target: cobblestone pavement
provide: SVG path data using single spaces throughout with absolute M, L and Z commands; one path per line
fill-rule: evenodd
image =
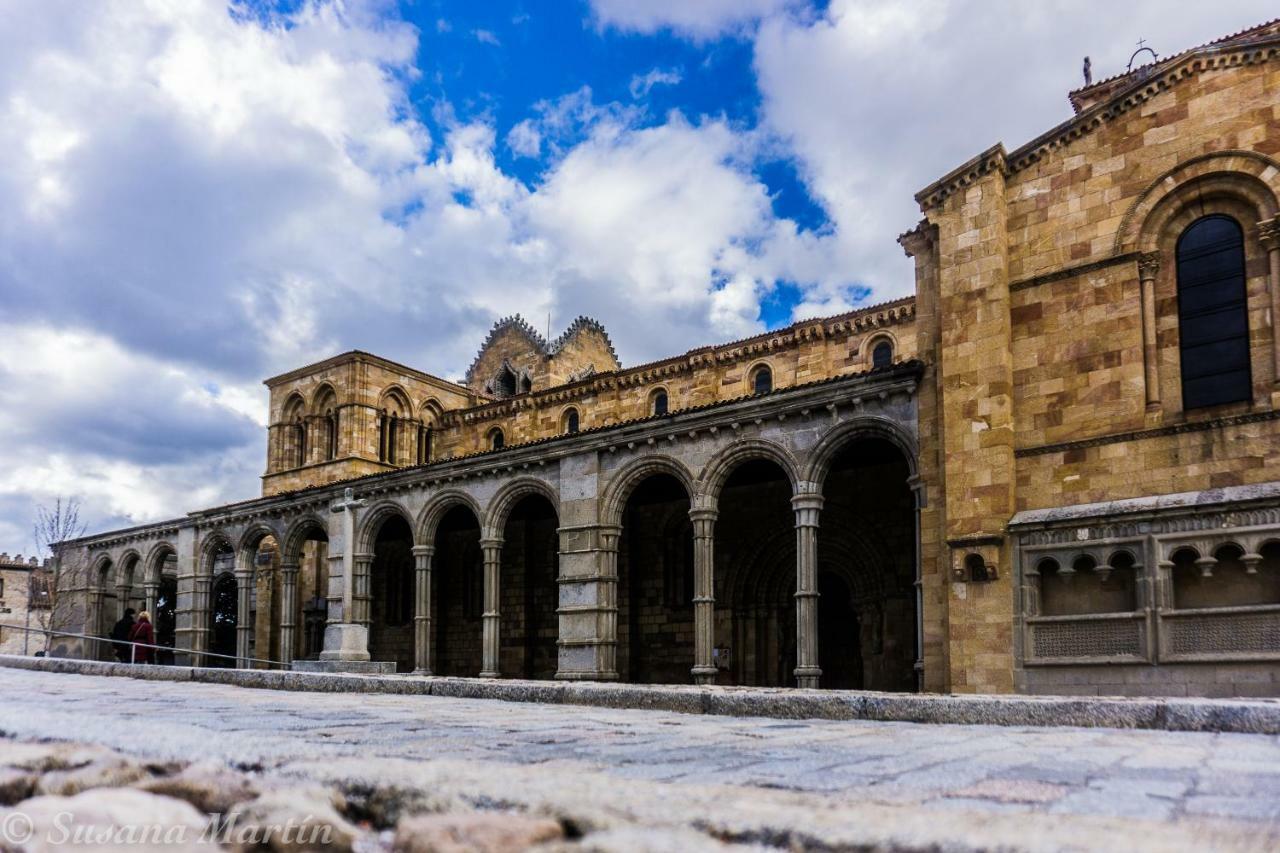
M 633 781 L 652 793 L 655 782 L 676 793 L 689 785 L 804 794 L 834 802 L 910 807 L 912 815 L 935 815 L 941 821 L 975 812 L 991 821 L 1004 814 L 1135 820 L 1166 827 L 1203 822 L 1247 830 L 1264 847 L 1280 840 L 1280 736 L 1097 729 L 922 725 L 906 723 L 768 720 L 411 696 L 300 693 L 0 669 L 0 733 L 22 739 L 54 738 L 104 745 L 131 755 L 173 759 L 214 759 L 240 767 L 299 771 L 321 776 L 343 765 L 393 775 L 418 764 L 446 761 L 457 767 L 510 769 L 512 779 L 529 779 L 529 766 L 550 776 L 598 779 L 622 792 Z

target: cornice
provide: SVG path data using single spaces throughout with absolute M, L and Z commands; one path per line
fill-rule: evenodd
M 1191 421 L 1143 430 L 1130 431 L 1066 442 L 1019 448 L 1014 451 L 1015 457 L 1022 458 L 1093 447 L 1165 436 L 1198 432 L 1220 428 L 1276 420 L 1280 419 L 1280 409 L 1210 419 L 1201 421 Z

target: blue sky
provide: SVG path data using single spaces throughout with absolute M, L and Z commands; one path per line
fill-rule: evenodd
M 1273 0 L 1237 0 L 1168 10 L 1166 0 L 1042 0 L 551 0 L 477 3 L 440 0 L 186 0 L 44 0 L 0 4 L 0 366 L 0 550 L 29 552 L 35 506 L 75 494 L 94 530 L 154 520 L 258 494 L 265 455 L 267 400 L 261 379 L 351 348 L 366 349 L 448 378 L 460 377 L 495 319 L 518 312 L 555 334 L 582 313 L 606 325 L 625 365 L 912 293 L 912 266 L 894 239 L 920 219 L 913 193 L 999 140 L 1012 149 L 1071 116 L 1066 93 L 1080 84 L 1081 59 L 1088 54 L 1099 79 L 1122 71 L 1139 37 L 1165 56 L 1273 17 Z

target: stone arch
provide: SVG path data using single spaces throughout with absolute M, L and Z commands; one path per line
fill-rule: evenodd
M 512 510 L 520 500 L 532 494 L 536 494 L 546 498 L 558 517 L 560 513 L 559 496 L 556 490 L 545 481 L 532 477 L 520 477 L 503 485 L 488 503 L 487 510 L 482 523 L 482 535 L 487 538 L 501 538 L 508 518 Z
M 100 591 L 108 589 L 111 585 L 111 581 L 103 579 L 114 576 L 117 563 L 108 552 L 101 552 L 91 560 L 88 580 L 88 585 L 92 588 Z
M 440 422 L 439 421 L 445 411 L 444 407 L 436 397 L 430 397 L 423 400 L 419 407 L 419 416 L 423 423 L 429 425 Z
M 1135 199 L 1121 221 L 1114 243 L 1114 252 L 1153 251 L 1166 222 L 1191 200 L 1198 200 L 1206 194 L 1229 195 L 1255 206 L 1261 219 L 1273 218 L 1279 208 L 1276 199 L 1280 191 L 1280 163 L 1265 155 L 1253 151 L 1229 150 L 1201 155 L 1180 163 L 1157 178 Z
M 219 529 L 211 531 L 204 536 L 198 549 L 199 559 L 198 574 L 208 577 L 213 577 L 213 561 L 217 553 L 223 549 L 235 552 L 235 548 L 230 538 L 226 533 Z
M 459 489 L 449 489 L 439 493 L 428 502 L 419 515 L 415 527 L 417 543 L 430 545 L 434 543 L 438 527 L 441 521 L 448 512 L 458 506 L 463 506 L 470 510 L 474 516 L 477 524 L 483 528 L 484 513 L 479 504 L 472 495 Z
M 338 397 L 334 386 L 328 382 L 324 382 L 317 388 L 312 397 L 312 402 L 310 408 L 311 413 L 315 415 L 324 415 L 330 409 L 336 408 L 338 404 Z
M 696 479 L 685 465 L 673 457 L 662 455 L 648 455 L 631 461 L 615 472 L 605 487 L 601 502 L 600 521 L 604 524 L 615 526 L 621 525 L 623 510 L 630 495 L 641 482 L 653 475 L 666 474 L 673 476 L 685 489 L 692 501 L 696 493 Z
M 250 563 L 252 555 L 256 553 L 261 541 L 268 536 L 272 537 L 279 543 L 281 537 L 274 527 L 264 522 L 256 522 L 248 527 L 237 542 L 236 553 Z
M 142 562 L 142 556 L 136 548 L 129 548 L 123 552 L 116 561 L 117 571 L 117 583 L 122 583 L 126 577 L 125 572 L 127 571 L 130 585 L 140 584 L 142 580 L 137 573 L 137 566 Z
M 869 366 L 872 364 L 872 359 L 875 347 L 883 341 L 890 345 L 893 359 L 901 356 L 901 350 L 899 342 L 895 334 L 887 329 L 877 329 L 868 335 L 861 344 L 859 351 L 864 363 Z
M 167 541 L 160 541 L 151 547 L 145 558 L 145 582 L 157 584 L 161 583 L 164 563 L 169 555 L 177 555 L 177 549 Z
M 300 558 L 303 545 L 312 530 L 318 530 L 324 533 L 327 541 L 328 535 L 328 527 L 319 516 L 312 513 L 308 513 L 291 522 L 282 539 L 278 540 L 280 544 L 282 561 L 289 562 L 296 562 Z
M 748 397 L 756 394 L 756 377 L 762 371 L 768 371 L 769 378 L 768 383 L 770 392 L 778 388 L 778 378 L 776 369 L 769 359 L 761 358 L 750 364 L 744 374 L 746 385 L 745 392 Z
M 918 477 L 918 452 L 915 440 L 902 426 L 887 418 L 867 415 L 845 422 L 829 430 L 809 452 L 802 468 L 802 480 L 815 489 L 820 490 L 834 461 L 841 451 L 854 441 L 865 438 L 878 438 L 888 441 L 900 450 L 907 464 L 910 478 Z
M 761 459 L 773 462 L 779 466 L 788 480 L 793 492 L 798 491 L 800 480 L 800 467 L 795 458 L 787 449 L 774 442 L 763 439 L 747 439 L 732 443 L 706 464 L 698 480 L 696 493 L 717 502 L 726 481 L 738 465 L 749 460 Z
M 388 412 L 387 414 L 406 419 L 413 417 L 413 408 L 408 394 L 397 384 L 392 384 L 383 390 L 379 397 L 378 409 Z M 399 409 L 393 411 L 393 406 Z
M 388 518 L 399 514 L 413 531 L 413 516 L 400 502 L 385 500 L 373 505 L 365 514 L 356 535 L 356 553 L 372 554 L 379 529 Z
M 281 414 L 281 421 L 289 423 L 293 423 L 295 419 L 301 418 L 303 414 L 307 411 L 307 405 L 301 393 L 297 391 L 293 391 L 287 397 L 282 407 Z

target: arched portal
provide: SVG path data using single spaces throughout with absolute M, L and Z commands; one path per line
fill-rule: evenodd
M 475 677 L 482 669 L 483 558 L 480 546 L 480 521 L 469 505 L 458 503 L 445 512 L 435 530 L 432 587 L 433 636 L 431 670 L 438 675 Z
M 326 528 L 313 516 L 296 523 L 285 537 L 281 555 L 281 582 L 280 632 L 282 645 L 279 660 L 317 660 L 323 648 L 323 636 L 329 613 L 329 567 L 328 536 Z M 286 621 L 286 609 L 291 610 L 292 623 Z
M 530 493 L 521 498 L 512 508 L 503 527 L 503 545 L 499 584 L 501 624 L 500 673 L 530 679 L 554 679 L 558 666 L 558 533 L 558 517 L 552 503 L 542 493 Z
M 151 615 L 154 627 L 156 645 L 169 648 L 157 650 L 156 663 L 169 666 L 174 663 L 173 649 L 176 639 L 177 578 L 175 573 L 164 573 L 161 577 L 156 595 L 154 609 Z
M 792 685 L 797 656 L 795 527 L 790 480 L 781 466 L 772 459 L 748 458 L 734 466 L 719 494 L 715 538 L 717 604 L 713 661 L 718 671 L 717 683 L 762 686 Z
M 689 519 L 690 495 L 684 484 L 670 473 L 656 473 L 638 482 L 623 505 L 618 557 L 618 672 L 627 680 L 638 683 L 687 683 L 694 660 L 693 641 L 693 536 Z
M 855 437 L 833 454 L 822 487 L 825 501 L 821 512 L 817 551 L 819 578 L 819 661 L 822 671 L 821 687 L 912 691 L 916 686 L 915 663 L 917 657 L 915 579 L 916 541 L 914 497 L 909 487 L 910 467 L 901 449 L 883 437 Z M 840 595 L 840 602 L 828 600 L 831 595 Z
M 374 539 L 370 587 L 371 598 L 369 648 L 371 658 L 376 661 L 396 661 L 398 672 L 408 672 L 413 670 L 414 565 L 412 529 L 407 519 L 397 513 L 387 515 Z
M 219 668 L 235 667 L 236 643 L 236 635 L 240 617 L 238 610 L 238 585 L 234 574 L 228 571 L 215 575 L 211 590 L 211 617 L 210 656 L 206 665 Z

